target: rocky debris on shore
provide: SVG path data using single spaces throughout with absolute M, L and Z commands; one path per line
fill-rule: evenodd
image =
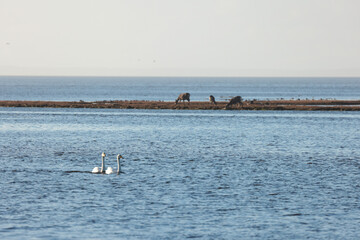
M 134 100 L 126 101 L 128 100 L 120 101 L 102 101 L 88 102 L 80 100 L 81 101 L 15 101 L 0 101 L 0 107 L 31 107 L 54 108 L 101 108 L 124 109 L 168 109 L 191 110 L 270 110 L 294 110 L 317 111 L 360 111 L 360 100 L 257 100 L 244 100 L 242 105 L 238 104 L 232 105 L 226 108 L 227 102 L 218 100 L 216 106 L 210 102 L 193 101 L 175 104 L 174 102 L 158 101 L 142 101 Z

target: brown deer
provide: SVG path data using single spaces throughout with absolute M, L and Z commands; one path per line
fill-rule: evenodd
M 183 103 L 186 99 L 189 103 L 190 101 L 190 93 L 181 93 L 175 101 L 175 105 L 176 104 L 180 101 L 183 101 Z

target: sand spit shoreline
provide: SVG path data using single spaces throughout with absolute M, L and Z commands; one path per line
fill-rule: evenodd
M 224 101 L 219 102 L 215 105 L 205 101 L 183 102 L 176 104 L 174 102 L 156 101 L 123 100 L 119 101 L 93 101 L 95 102 L 75 101 L 12 101 L 2 100 L 0 103 L 0 107 L 30 107 L 53 108 L 97 108 L 120 109 L 163 109 L 186 110 L 292 110 L 315 111 L 360 111 L 360 100 L 270 100 L 248 101 L 244 101 L 243 105 L 233 105 L 226 109 L 226 104 L 229 103 Z

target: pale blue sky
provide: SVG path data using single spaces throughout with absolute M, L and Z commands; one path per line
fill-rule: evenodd
M 73 75 L 152 76 L 360 76 L 360 0 L 156 0 L 0 0 L 0 75 Z

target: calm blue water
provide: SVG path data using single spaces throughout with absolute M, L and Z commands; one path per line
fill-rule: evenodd
M 250 239 L 357 239 L 360 234 L 360 112 L 197 111 L 90 109 L 0 108 L 0 239 Z M 240 95 L 247 99 L 302 98 L 314 98 L 359 99 L 360 79 L 282 79 L 158 78 L 96 78 L 0 77 L 0 100 L 129 100 L 133 99 L 173 101 L 180 92 L 190 91 L 192 100 L 207 100 L 209 94 L 225 99 L 229 96 Z M 123 175 L 95 175 L 90 173 L 93 167 L 101 165 L 101 154 L 104 150 L 107 154 L 106 165 L 116 167 L 116 154 L 121 153 L 125 158 L 122 165 Z
M 0 108 L 0 167 L 0 235 L 1 239 L 47 239 L 288 239 L 357 239 L 360 233 L 360 112 L 324 112 L 226 111 L 195 111 L 88 109 Z M 89 173 L 94 166 L 101 166 L 101 151 L 107 152 L 106 165 L 115 167 L 117 153 L 123 154 L 124 158 L 121 175 L 96 175 Z
M 360 89 L 360 78 L 190 78 L 176 78 L 134 77 L 130 78 L 122 77 L 10 77 L 0 76 L 0 100 L 54 100 L 77 101 L 81 100 L 88 101 L 117 100 L 153 100 L 174 101 L 181 92 L 190 92 L 192 101 L 208 101 L 209 95 L 213 95 L 218 100 L 224 100 L 234 96 L 240 95 L 245 99 L 275 99 L 282 98 L 289 99 L 293 98 L 298 99 L 313 98 L 360 99 L 359 91 Z

